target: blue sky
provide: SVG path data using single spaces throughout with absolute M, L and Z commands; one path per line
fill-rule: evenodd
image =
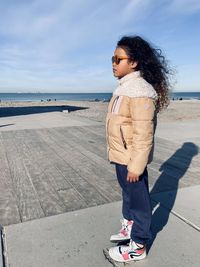
M 199 30 L 200 24 L 200 0 L 194 0 L 115 0 L 0 0 L 0 92 L 112 92 L 116 84 L 115 79 L 112 75 L 111 58 L 117 42 L 124 34 L 141 35 L 163 50 L 171 64 L 177 71 L 174 91 L 200 91 L 200 34 Z

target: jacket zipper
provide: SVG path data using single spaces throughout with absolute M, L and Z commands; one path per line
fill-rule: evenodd
M 123 135 L 123 132 L 121 126 L 120 127 L 120 133 L 123 144 L 125 149 L 127 149 L 127 145 Z

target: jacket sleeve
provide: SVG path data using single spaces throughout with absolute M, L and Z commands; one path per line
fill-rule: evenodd
M 128 163 L 128 170 L 133 173 L 139 175 L 143 173 L 146 166 L 148 162 L 149 155 L 153 144 L 154 130 L 155 107 L 154 100 L 150 98 L 146 97 L 141 97 L 139 98 L 131 98 L 130 103 L 130 111 L 132 120 L 133 130 L 133 138 L 131 156 L 130 160 Z

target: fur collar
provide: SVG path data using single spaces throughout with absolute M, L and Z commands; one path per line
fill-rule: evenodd
M 136 71 L 129 74 L 128 74 L 119 80 L 119 85 L 113 93 L 113 95 L 133 97 L 148 97 L 153 99 L 157 99 L 157 94 L 155 90 L 152 85 L 142 78 L 140 74 L 140 71 Z

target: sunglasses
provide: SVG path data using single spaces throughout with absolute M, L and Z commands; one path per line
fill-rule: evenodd
M 112 59 L 112 64 L 115 63 L 116 65 L 120 64 L 121 60 L 128 59 L 130 58 L 128 57 L 123 56 L 125 57 L 122 56 L 120 57 L 117 56 L 112 56 L 111 61 Z

